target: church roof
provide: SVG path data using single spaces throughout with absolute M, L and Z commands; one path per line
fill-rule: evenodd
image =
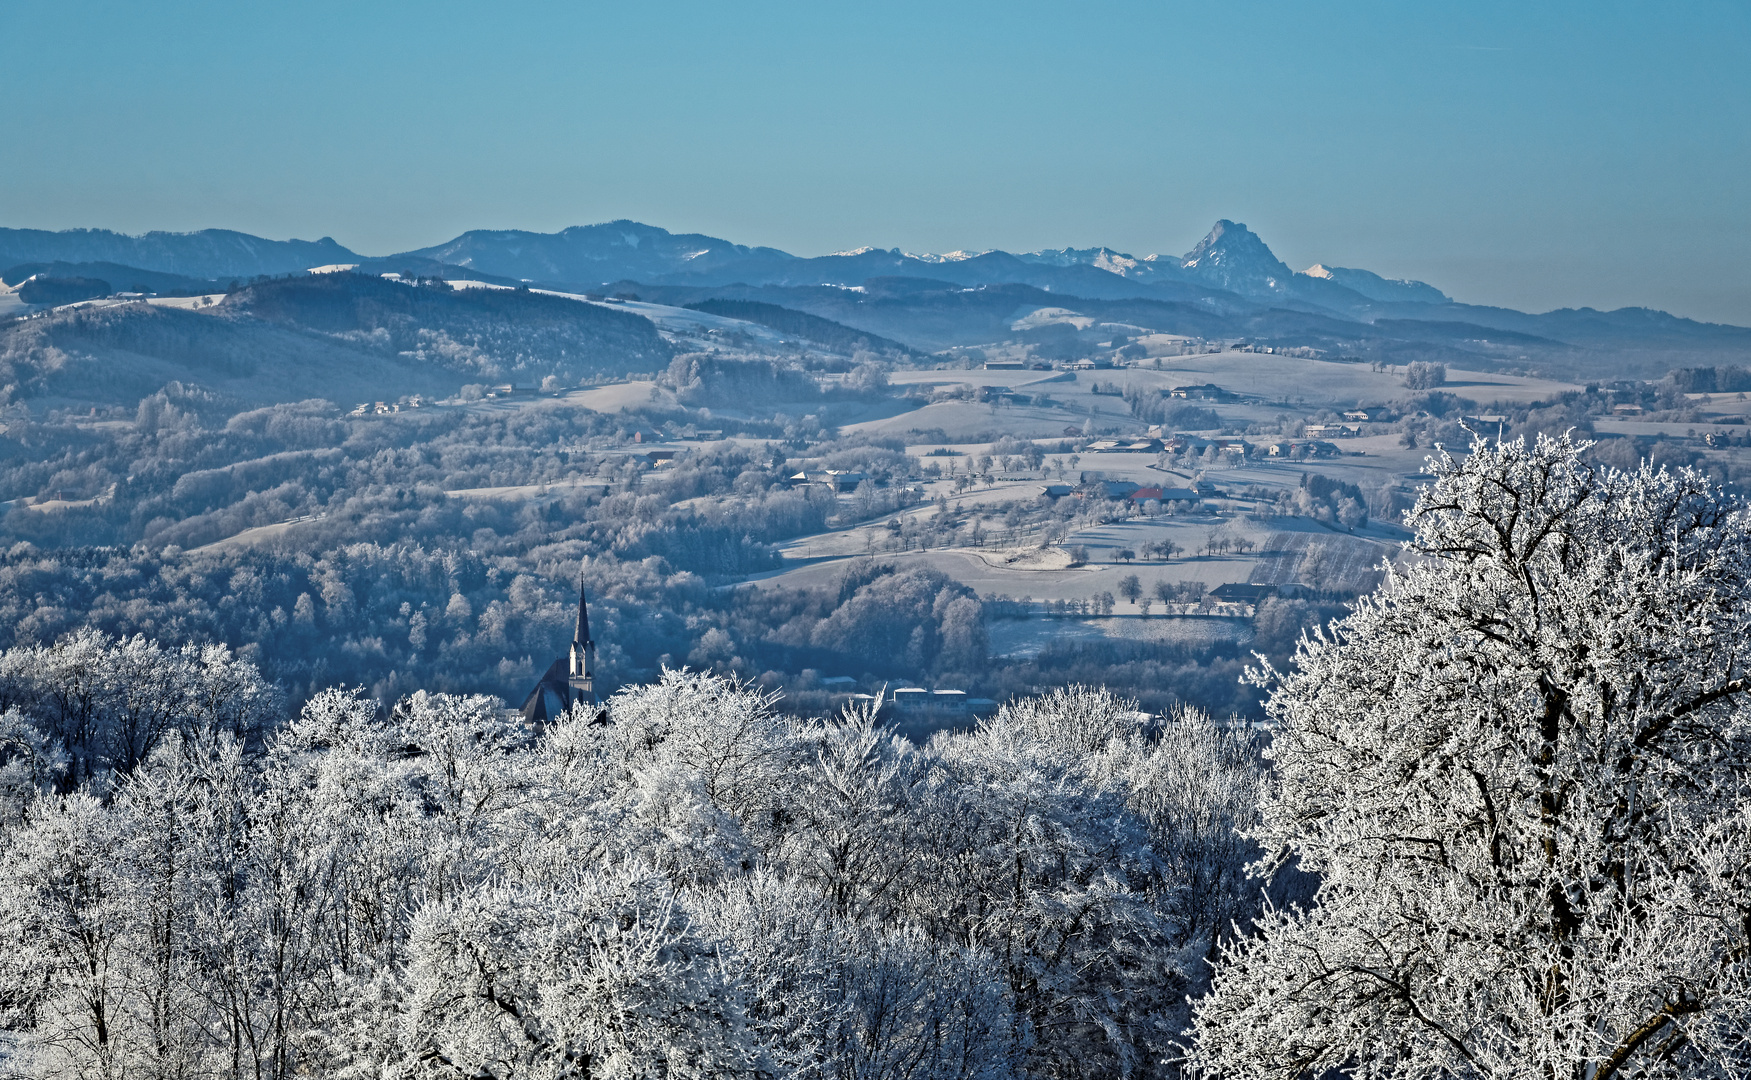
M 574 633 L 574 642 L 586 645 L 593 644 L 590 637 L 587 608 L 587 601 L 583 587 L 580 584 L 580 597 L 576 627 Z
M 554 661 L 526 698 L 520 710 L 525 721 L 532 724 L 544 724 L 558 719 L 560 715 L 571 702 L 567 659 L 562 657 Z

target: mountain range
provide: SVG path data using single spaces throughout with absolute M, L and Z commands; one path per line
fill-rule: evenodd
M 214 279 L 290 273 L 320 265 L 360 261 L 358 257 L 328 237 L 315 241 L 292 240 L 274 241 L 231 230 L 210 229 L 187 233 L 151 232 L 136 237 L 96 228 L 55 231 L 24 229 L 0 229 L 0 269 L 33 263 L 104 263 L 200 279 Z
M 1292 271 L 1246 226 L 1223 220 L 1185 256 L 1133 256 L 1104 247 L 1012 253 L 998 251 L 921 254 L 867 247 L 816 257 L 797 256 L 772 247 L 751 247 L 700 234 L 678 234 L 629 220 L 574 227 L 550 234 L 511 230 L 473 230 L 440 245 L 375 258 L 350 251 L 331 239 L 273 241 L 225 230 L 131 236 L 91 228 L 61 232 L 0 228 L 0 268 L 55 266 L 57 273 L 99 263 L 113 277 L 117 266 L 210 281 L 290 273 L 322 265 L 353 264 L 365 269 L 393 266 L 424 276 L 440 268 L 458 268 L 484 278 L 586 289 L 617 281 L 707 287 L 737 284 L 770 286 L 857 285 L 872 277 L 914 277 L 947 281 L 964 287 L 1010 283 L 1099 298 L 1141 295 L 1159 299 L 1225 299 L 1224 294 L 1253 300 L 1298 301 L 1364 314 L 1372 303 L 1449 301 L 1439 290 L 1423 283 L 1388 279 L 1367 271 L 1316 266 L 1301 274 Z
M 471 231 L 443 245 L 406 252 L 381 261 L 416 260 L 455 266 L 498 277 L 584 288 L 617 281 L 702 287 L 737 285 L 783 286 L 858 285 L 873 277 L 911 277 L 944 281 L 965 287 L 998 284 L 1025 284 L 1050 291 L 1097 298 L 1140 296 L 1159 299 L 1303 301 L 1345 312 L 1365 313 L 1372 303 L 1402 301 L 1443 303 L 1449 298 L 1425 283 L 1393 281 L 1365 271 L 1318 268 L 1318 273 L 1296 274 L 1274 256 L 1264 242 L 1244 226 L 1223 220 L 1186 256 L 1132 256 L 1104 247 L 1013 253 L 998 250 L 937 255 L 867 247 L 816 257 L 800 257 L 771 247 L 748 247 L 700 234 L 677 234 L 629 220 L 575 227 L 552 234 L 511 231 Z
M 13 288 L 30 276 L 79 283 L 89 296 L 111 291 L 214 292 L 257 278 L 341 265 L 366 273 L 532 286 L 573 294 L 622 295 L 678 306 L 725 303 L 787 309 L 924 352 L 1013 338 L 1012 324 L 1029 310 L 1060 306 L 1129 330 L 1253 341 L 1400 363 L 1414 357 L 1476 366 L 1533 369 L 1580 378 L 1647 377 L 1687 363 L 1751 362 L 1751 330 L 1685 319 L 1649 309 L 1564 309 L 1540 314 L 1458 303 L 1430 284 L 1321 264 L 1293 271 L 1246 225 L 1222 219 L 1187 254 L 1135 256 L 1106 247 L 915 254 L 896 249 L 864 248 L 811 257 L 628 221 L 579 226 L 548 234 L 514 230 L 472 230 L 440 245 L 384 256 L 365 256 L 330 239 L 275 241 L 224 230 L 130 236 L 99 230 L 44 231 L 0 228 L 0 283 Z

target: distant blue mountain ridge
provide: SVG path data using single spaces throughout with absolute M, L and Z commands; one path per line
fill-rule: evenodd
M 409 263 L 419 267 L 452 266 L 503 279 L 587 287 L 625 280 L 667 285 L 856 285 L 872 277 L 922 277 L 966 285 L 1017 283 L 1095 297 L 1141 294 L 1181 300 L 1225 294 L 1253 300 L 1303 299 L 1340 309 L 1368 302 L 1447 302 L 1431 285 L 1385 279 L 1365 271 L 1317 269 L 1314 275 L 1297 274 L 1276 259 L 1264 242 L 1243 225 L 1223 220 L 1188 255 L 1135 257 L 1103 247 L 1013 254 L 1001 251 L 915 255 L 895 249 L 864 248 L 817 257 L 800 257 L 772 247 L 751 247 L 700 234 L 676 234 L 655 226 L 622 220 L 545 234 L 516 230 L 473 230 L 440 245 L 379 257 L 361 256 L 330 239 L 273 241 L 227 230 L 131 235 L 91 229 L 61 231 L 0 229 L 0 270 L 23 264 L 109 263 L 205 280 L 294 272 L 320 265 Z
M 105 263 L 214 281 L 290 273 L 322 265 L 357 264 L 365 271 L 466 276 L 585 292 L 642 285 L 704 289 L 738 286 L 790 289 L 829 286 L 860 290 L 867 283 L 920 279 L 963 288 L 1012 284 L 1093 300 L 1147 299 L 1192 304 L 1215 315 L 1243 317 L 1271 308 L 1371 324 L 1381 320 L 1439 320 L 1544 336 L 1579 345 L 1622 345 L 1714 339 L 1737 349 L 1748 331 L 1633 307 L 1605 313 L 1583 307 L 1533 315 L 1507 309 L 1460 304 L 1427 282 L 1387 278 L 1366 270 L 1316 265 L 1304 271 L 1291 270 L 1245 225 L 1224 219 L 1184 255 L 1134 256 L 1104 247 L 1012 253 L 997 251 L 920 254 L 870 247 L 812 257 L 624 220 L 541 233 L 518 230 L 471 230 L 443 244 L 376 258 L 355 253 L 331 239 L 274 241 L 228 230 L 128 235 L 102 230 L 51 231 L 0 228 L 0 279 L 20 265 Z
M 873 277 L 916 277 L 947 281 L 965 286 L 1016 283 L 1096 298 L 1143 295 L 1165 299 L 1220 299 L 1220 293 L 1256 301 L 1302 300 L 1335 310 L 1366 309 L 1371 302 L 1448 303 L 1446 295 L 1424 283 L 1393 281 L 1365 271 L 1327 271 L 1314 275 L 1296 274 L 1274 256 L 1262 240 L 1244 226 L 1224 219 L 1187 255 L 1135 257 L 1103 247 L 1013 254 L 1001 251 L 912 254 L 896 249 L 864 248 L 817 257 L 800 257 L 770 247 L 747 247 L 699 234 L 675 234 L 630 220 L 575 227 L 551 235 L 518 231 L 471 231 L 447 243 L 390 257 L 427 259 L 505 277 L 583 285 L 627 280 L 667 285 L 856 285 Z
M 188 233 L 150 232 L 136 237 L 97 228 L 56 231 L 0 228 L 0 271 L 29 263 L 106 263 L 199 279 L 224 279 L 289 273 L 321 265 L 360 261 L 359 257 L 327 236 L 317 241 L 292 240 L 274 241 L 231 230 L 211 229 Z

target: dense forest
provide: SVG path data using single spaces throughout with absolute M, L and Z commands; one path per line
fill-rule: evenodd
M 332 336 L 377 351 L 497 379 L 551 375 L 568 386 L 587 376 L 661 370 L 673 351 L 647 319 L 629 313 L 521 288 L 454 288 L 440 280 L 409 286 L 366 274 L 336 273 L 280 279 L 231 291 L 221 304 L 221 312 L 242 314 L 264 322 Z
M 171 715 L 142 758 L 121 732 L 127 708 L 151 697 L 121 678 L 100 688 L 90 727 L 117 772 L 69 769 L 63 731 L 10 710 L 0 720 L 9 759 L 0 830 L 0 936 L 8 1067 L 15 1075 L 276 1077 L 326 1075 L 981 1077 L 1158 1074 L 1188 1016 L 1186 995 L 1208 984 L 1201 956 L 1259 905 L 1243 869 L 1253 849 L 1237 831 L 1252 819 L 1262 777 L 1255 743 L 1186 714 L 1165 730 L 1143 730 L 1124 701 L 1075 689 L 1012 708 L 978 731 L 916 746 L 883 734 L 867 711 L 806 723 L 773 713 L 768 696 L 712 676 L 668 674 L 658 684 L 617 694 L 603 718 L 581 708 L 534 736 L 506 723 L 488 699 L 413 693 L 386 715 L 355 693 L 321 692 L 283 729 L 244 734 L 181 703 L 204 698 L 204 671 L 168 675 L 147 708 Z M 73 670 L 62 658 L 28 652 L 0 658 L 31 713 L 46 713 Z

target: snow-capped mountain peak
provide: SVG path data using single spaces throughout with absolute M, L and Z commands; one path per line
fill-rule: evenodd
M 957 250 L 941 254 L 904 252 L 905 257 L 921 262 L 939 264 L 961 262 L 976 258 L 991 252 L 987 249 L 982 251 Z
M 1283 293 L 1292 276 L 1290 269 L 1278 259 L 1261 239 L 1244 225 L 1223 219 L 1217 222 L 1208 235 L 1181 259 L 1181 269 L 1198 282 L 1246 295 Z
M 1299 274 L 1305 277 L 1332 282 L 1377 302 L 1449 303 L 1451 299 L 1438 289 L 1421 281 L 1389 278 L 1364 270 L 1328 266 L 1317 263 Z

